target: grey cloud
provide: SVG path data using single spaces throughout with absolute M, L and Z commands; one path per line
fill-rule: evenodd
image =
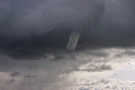
M 83 35 L 90 39 L 92 38 L 92 39 L 96 41 L 112 40 L 127 39 L 129 35 L 133 40 L 132 35 L 133 37 L 135 32 L 134 30 L 135 22 L 134 18 L 135 12 L 134 1 L 132 0 L 0 0 L 0 37 L 2 42 L 4 37 L 5 38 L 10 38 L 9 41 L 12 41 L 11 38 L 14 37 L 18 39 L 24 37 L 31 37 L 33 33 L 38 36 L 42 36 L 48 32 L 61 28 L 64 30 L 78 30 L 84 32 Z

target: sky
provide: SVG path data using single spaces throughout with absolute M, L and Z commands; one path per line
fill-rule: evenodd
M 134 27 L 135 29 L 135 19 L 134 17 L 135 13 L 134 0 L 0 0 L 0 42 L 2 43 L 7 41 L 8 43 L 12 43 L 12 41 L 25 39 L 26 40 L 33 37 L 34 34 L 38 39 L 39 37 L 46 35 L 47 31 L 48 32 L 59 29 L 59 31 L 80 31 L 84 34 L 81 35 L 84 36 L 95 41 L 108 41 L 127 40 L 132 40 L 135 33 Z

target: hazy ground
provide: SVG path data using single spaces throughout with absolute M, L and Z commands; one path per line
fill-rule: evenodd
M 55 53 L 50 53 L 44 54 L 41 58 L 37 58 L 37 60 L 27 60 L 21 59 L 21 60 L 9 57 L 9 56 L 4 55 L 0 55 L 0 90 L 135 90 L 135 77 L 134 79 L 135 71 L 135 48 L 131 47 L 132 48 L 97 48 L 81 50 L 76 52 L 68 53 L 63 51 L 59 51 Z

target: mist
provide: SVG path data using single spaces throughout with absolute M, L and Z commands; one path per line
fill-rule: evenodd
M 129 45 L 129 42 L 133 43 L 135 38 L 134 36 L 135 32 L 135 21 L 134 17 L 135 13 L 134 1 L 132 0 L 0 0 L 0 43 L 2 48 L 6 47 L 7 48 L 11 47 L 16 48 L 17 46 L 26 47 L 32 47 L 36 46 L 37 48 L 40 47 L 44 47 L 53 45 L 54 46 L 58 46 L 60 47 L 65 45 L 69 36 L 70 32 L 75 31 L 81 32 L 81 38 L 80 43 L 83 43 L 85 41 L 90 43 L 91 44 L 119 43 L 123 43 L 123 42 Z

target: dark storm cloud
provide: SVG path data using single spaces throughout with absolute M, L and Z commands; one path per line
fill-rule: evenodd
M 4 15 L 1 16 L 2 19 L 6 19 L 5 20 L 1 20 L 1 23 L 5 22 L 5 25 L 8 23 L 9 27 L 7 30 L 7 26 L 4 27 L 3 31 L 2 29 L 0 30 L 6 34 L 15 35 L 13 34 L 20 35 L 25 35 L 31 33 L 29 32 L 34 32 L 39 34 L 45 32 L 52 30 L 57 27 L 62 25 L 63 24 L 68 27 L 70 27 L 76 29 L 80 29 L 81 26 L 86 23 L 87 25 L 88 20 L 93 18 L 95 12 L 96 14 L 97 10 L 98 9 L 99 9 L 101 2 L 100 0 L 84 0 L 86 1 L 78 0 L 37 0 L 9 0 L 5 1 L 1 1 L 0 3 L 4 6 L 1 6 L 1 9 L 4 11 L 0 13 Z M 6 27 L 6 31 L 5 33 L 5 28 Z
M 113 41 L 117 40 L 121 42 L 126 40 L 130 40 L 134 38 L 133 37 L 135 33 L 135 17 L 134 19 L 135 13 L 135 9 L 133 3 L 135 3 L 133 0 L 106 0 L 105 8 L 105 12 L 103 18 L 102 16 L 102 20 L 100 24 L 102 30 L 100 32 L 101 37 L 103 36 L 105 38 L 109 40 L 109 38 L 112 38 Z
M 93 38 L 96 40 L 101 39 L 110 40 L 109 38 L 113 38 L 112 40 L 116 40 L 120 38 L 125 39 L 129 36 L 133 36 L 135 32 L 134 27 L 135 22 L 134 17 L 135 13 L 134 12 L 135 10 L 133 2 L 135 1 L 131 0 L 0 0 L 0 39 L 2 42 L 4 38 L 10 38 L 10 39 L 6 39 L 11 42 L 11 38 L 16 39 L 28 37 L 31 37 L 32 34 L 39 36 L 43 35 L 47 32 L 51 31 L 58 28 L 62 28 L 64 30 L 75 30 L 79 30 L 86 31 L 85 35 L 90 36 L 89 38 Z

